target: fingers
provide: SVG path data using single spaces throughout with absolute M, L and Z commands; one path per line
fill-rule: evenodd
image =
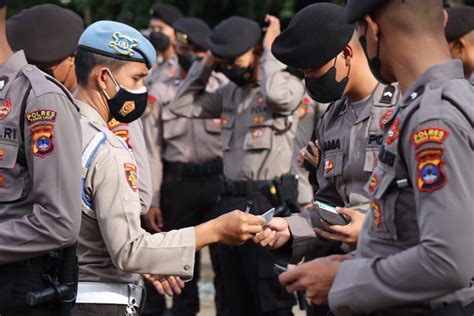
M 317 228 L 314 228 L 314 232 L 319 236 L 325 239 L 330 240 L 345 242 L 347 238 L 347 236 L 338 234 L 334 234 L 326 231 L 321 230 Z
M 264 240 L 268 238 L 272 232 L 272 230 L 268 228 L 263 231 L 259 233 L 253 237 L 253 241 L 258 244 L 259 244 Z
M 164 289 L 160 281 L 156 280 L 158 281 L 153 281 L 152 283 L 159 294 L 164 295 L 166 294 Z
M 245 222 L 250 225 L 258 225 L 262 226 L 265 224 L 265 220 L 260 216 L 256 216 L 251 214 L 247 214 L 242 212 L 245 216 Z
M 183 287 L 181 287 L 181 283 L 179 282 L 178 281 L 176 277 L 168 277 L 167 280 L 171 288 L 173 294 L 179 295 L 183 292 L 181 291 Z
M 261 225 L 254 225 L 244 224 L 243 229 L 243 233 L 246 234 L 251 234 L 251 238 L 257 234 L 263 231 L 263 224 Z
M 293 268 L 293 269 L 290 270 L 290 269 L 286 272 L 282 273 L 279 277 L 279 281 L 281 285 L 287 287 L 293 284 L 298 281 L 299 277 L 298 269 L 297 268 Z
M 345 208 L 343 208 L 337 207 L 336 210 L 339 214 L 344 215 L 346 215 L 352 218 L 352 217 L 357 214 L 355 214 L 357 211 L 351 209 Z
M 155 217 L 150 214 L 146 214 L 145 217 L 147 225 L 152 231 L 156 232 L 160 232 L 161 230 L 158 224 L 155 220 Z

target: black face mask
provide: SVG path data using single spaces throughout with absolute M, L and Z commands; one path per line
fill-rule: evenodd
M 255 72 L 255 68 L 251 66 L 244 68 L 243 67 L 231 68 L 221 66 L 216 69 L 216 70 L 224 74 L 229 80 L 233 82 L 240 87 L 242 87 L 251 84 L 253 80 L 253 77 Z
M 166 51 L 169 47 L 171 42 L 170 43 L 170 39 L 168 36 L 161 32 L 153 32 L 149 35 L 149 39 L 156 51 L 162 52 Z
M 130 123 L 138 119 L 143 114 L 146 109 L 148 97 L 147 89 L 144 87 L 141 89 L 133 91 L 123 87 L 119 85 L 109 70 L 108 72 L 116 86 L 117 94 L 112 98 L 110 98 L 104 89 L 103 92 L 107 99 L 107 102 L 113 118 L 122 123 Z
M 178 59 L 178 63 L 182 69 L 186 72 L 190 71 L 189 70 L 192 66 L 195 61 L 200 61 L 203 59 L 195 55 L 190 53 L 185 53 L 187 54 L 177 54 Z
M 391 81 L 387 80 L 382 76 L 381 71 L 381 61 L 379 57 L 380 47 L 380 40 L 378 41 L 377 46 L 377 53 L 376 57 L 372 58 L 370 58 L 368 54 L 367 43 L 366 35 L 368 30 L 366 28 L 366 31 L 364 35 L 359 38 L 359 42 L 360 42 L 362 46 L 368 61 L 369 67 L 374 77 L 381 83 L 385 85 L 388 85 L 392 83 Z
M 330 103 L 338 100 L 342 98 L 344 94 L 345 89 L 349 80 L 350 66 L 349 67 L 347 75 L 342 81 L 338 82 L 336 79 L 336 69 L 335 65 L 338 58 L 335 59 L 334 66 L 329 69 L 325 74 L 321 76 L 316 78 L 312 77 L 305 77 L 305 83 L 308 93 L 311 98 L 317 102 L 322 103 Z

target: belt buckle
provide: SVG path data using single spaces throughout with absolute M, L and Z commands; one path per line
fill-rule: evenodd
M 126 316 L 134 316 L 139 315 L 140 305 L 141 307 L 141 302 L 143 298 L 143 288 L 140 286 L 132 284 L 128 284 L 129 295 L 128 296 L 128 304 L 126 308 Z

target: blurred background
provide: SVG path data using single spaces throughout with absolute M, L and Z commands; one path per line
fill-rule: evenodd
M 178 6 L 185 15 L 190 16 L 194 16 L 202 18 L 212 26 L 216 25 L 226 17 L 234 15 L 241 15 L 255 20 L 263 24 L 263 20 L 266 12 L 281 18 L 283 27 L 285 27 L 295 12 L 312 3 L 319 2 L 331 2 L 344 5 L 346 0 L 319 1 L 309 0 L 198 0 L 163 0 L 162 3 L 168 3 Z M 83 17 L 87 25 L 95 21 L 105 19 L 120 21 L 140 29 L 146 28 L 148 24 L 150 9 L 157 0 L 48 0 L 18 0 L 9 6 L 9 15 L 13 15 L 20 10 L 37 4 L 46 3 L 54 3 L 62 5 L 75 11 Z M 465 3 L 466 4 L 474 5 L 474 0 L 445 0 L 447 4 Z

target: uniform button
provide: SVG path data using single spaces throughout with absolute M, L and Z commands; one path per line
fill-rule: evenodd
M 185 271 L 187 271 L 191 268 L 190 267 L 189 265 L 185 265 L 184 268 Z
M 33 68 L 29 66 L 26 68 L 27 73 L 28 72 L 34 71 L 33 70 Z

